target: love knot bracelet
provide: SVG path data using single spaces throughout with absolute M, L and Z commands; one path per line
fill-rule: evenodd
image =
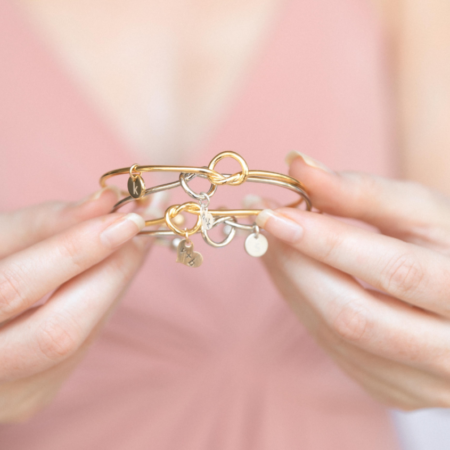
M 298 194 L 300 198 L 286 207 L 296 207 L 303 203 L 306 210 L 311 210 L 312 205 L 304 186 L 297 180 L 289 176 L 275 172 L 255 170 L 249 170 L 247 164 L 243 158 L 235 152 L 225 151 L 214 157 L 207 167 L 163 166 L 142 166 L 135 164 L 130 167 L 118 169 L 106 173 L 99 179 L 102 187 L 106 186 L 106 180 L 119 175 L 128 174 L 128 191 L 121 191 L 125 197 L 116 204 L 111 212 L 116 211 L 126 204 L 156 193 L 180 187 L 192 198 L 196 201 L 168 207 L 163 217 L 146 221 L 146 227 L 165 225 L 166 229 L 144 229 L 139 234 L 147 234 L 159 237 L 173 236 L 177 251 L 177 261 L 190 267 L 199 267 L 203 260 L 202 254 L 195 252 L 190 236 L 200 232 L 205 242 L 216 248 L 224 247 L 232 241 L 238 229 L 250 232 L 245 242 L 245 248 L 248 254 L 255 257 L 261 256 L 267 251 L 268 245 L 267 239 L 261 233 L 256 223 L 250 224 L 239 223 L 237 217 L 250 217 L 258 215 L 261 209 L 209 209 L 211 198 L 221 185 L 238 186 L 246 182 L 263 183 L 288 189 Z M 145 182 L 142 176 L 143 172 L 172 172 L 179 173 L 179 179 L 173 182 L 152 187 L 146 188 Z M 227 157 L 234 159 L 241 165 L 241 171 L 234 174 L 222 174 L 214 170 L 217 163 Z M 192 190 L 188 184 L 195 176 L 207 179 L 211 184 L 209 191 L 197 193 Z M 224 229 L 225 237 L 222 242 L 215 242 L 209 237 L 208 231 L 220 224 L 226 225 Z M 180 227 L 184 222 L 183 212 L 198 216 L 195 225 L 189 229 Z

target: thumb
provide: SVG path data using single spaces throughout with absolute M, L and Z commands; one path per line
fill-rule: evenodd
M 361 220 L 376 227 L 384 233 L 396 237 L 411 233 L 411 231 L 431 224 L 444 226 L 450 229 L 450 214 L 443 214 L 443 210 L 448 212 L 450 203 L 446 197 L 427 188 L 417 183 L 389 179 L 369 174 L 357 172 L 334 172 L 321 163 L 306 155 L 296 152 L 291 152 L 286 159 L 290 167 L 289 174 L 304 183 L 309 193 L 314 206 L 324 212 L 333 215 Z

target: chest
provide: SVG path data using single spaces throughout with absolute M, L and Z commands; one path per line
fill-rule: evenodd
M 211 2 L 200 0 L 167 0 L 163 2 L 156 0 L 117 0 L 109 2 L 99 1 L 20 0 L 31 20 L 74 77 L 101 111 L 104 116 L 129 144 L 155 158 L 163 152 L 166 163 L 180 159 L 180 153 L 194 147 L 214 124 L 239 85 L 239 81 L 256 55 L 275 17 L 280 0 L 250 0 Z

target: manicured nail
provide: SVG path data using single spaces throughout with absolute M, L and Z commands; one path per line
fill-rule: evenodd
M 106 246 L 114 248 L 122 244 L 130 239 L 145 227 L 145 220 L 139 215 L 135 213 L 129 213 L 111 224 L 100 234 L 100 238 Z
M 77 203 L 76 205 L 79 206 L 88 202 L 97 200 L 102 196 L 106 194 L 109 195 L 112 193 L 116 196 L 116 203 L 121 197 L 120 189 L 113 185 L 111 185 L 103 188 L 86 197 Z
M 303 236 L 303 228 L 297 223 L 269 209 L 265 209 L 257 216 L 256 221 L 257 225 L 263 228 L 276 237 L 286 242 L 295 243 Z
M 292 151 L 286 156 L 285 160 L 288 166 L 292 164 L 295 159 L 300 158 L 302 159 L 305 164 L 313 168 L 319 169 L 325 171 L 329 173 L 334 173 L 334 172 L 322 163 L 309 156 L 308 156 L 297 151 Z

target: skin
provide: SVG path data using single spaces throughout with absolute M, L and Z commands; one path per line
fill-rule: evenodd
M 26 420 L 51 401 L 66 378 L 81 360 L 86 350 L 114 308 L 142 263 L 152 241 L 146 236 L 135 237 L 143 225 L 143 218 L 137 214 L 107 214 L 119 197 L 114 189 L 107 188 L 78 203 L 51 202 L 0 215 L 0 422 L 7 423 Z M 156 205 L 141 205 L 149 212 Z M 53 292 L 44 304 L 41 299 L 49 293 Z
M 232 0 L 213 2 L 206 0 L 112 0 L 19 0 L 22 6 L 32 22 L 50 45 L 111 125 L 131 147 L 141 151 L 147 159 L 163 164 L 178 164 L 186 158 L 186 149 L 195 149 L 227 108 L 248 69 L 258 54 L 284 0 Z M 233 30 L 231 39 L 228 30 Z
M 291 163 L 290 174 L 309 186 L 313 203 L 323 214 L 288 208 L 262 211 L 256 222 L 271 235 L 270 250 L 264 258 L 269 273 L 298 318 L 341 368 L 370 394 L 387 405 L 406 410 L 429 407 L 450 407 L 450 199 L 417 183 L 390 180 L 365 174 L 346 172 L 335 173 L 308 157 L 296 156 Z M 340 218 L 354 219 L 364 224 L 363 228 Z
M 265 260 L 272 278 L 299 318 L 334 359 L 362 387 L 381 402 L 403 409 L 450 405 L 449 308 L 447 300 L 450 250 L 449 232 L 450 224 L 449 199 L 418 184 L 390 181 L 361 174 L 333 173 L 310 159 L 295 158 L 290 173 L 305 182 L 323 215 L 283 209 L 275 216 L 262 215 L 259 219 L 273 239 Z M 194 147 L 220 114 L 275 17 L 279 0 L 226 2 L 214 4 L 193 0 L 187 3 L 132 0 L 114 3 L 91 1 L 20 0 L 21 5 L 107 117 L 131 145 L 147 153 L 163 148 L 151 156 L 156 160 L 164 153 L 164 164 L 179 161 L 183 156 L 178 149 Z M 0 215 L 0 422 L 20 422 L 34 415 L 53 399 L 62 383 L 75 368 L 139 268 L 150 245 L 144 237 L 134 237 L 140 228 L 130 222 L 127 235 L 113 245 L 100 240 L 101 231 L 125 215 L 106 215 L 118 197 L 108 190 L 80 204 L 50 203 Z M 401 175 L 450 194 L 448 178 L 450 135 L 446 130 L 450 109 L 449 86 L 450 14 L 447 0 L 372 0 L 384 25 L 392 63 L 391 77 Z M 361 229 L 327 215 L 356 219 L 379 229 L 379 233 Z M 237 39 L 225 41 L 210 29 L 235 30 Z M 154 103 L 164 106 L 165 117 L 148 109 Z M 136 52 L 118 52 L 124 42 Z M 49 300 L 42 306 L 41 297 L 54 290 Z

